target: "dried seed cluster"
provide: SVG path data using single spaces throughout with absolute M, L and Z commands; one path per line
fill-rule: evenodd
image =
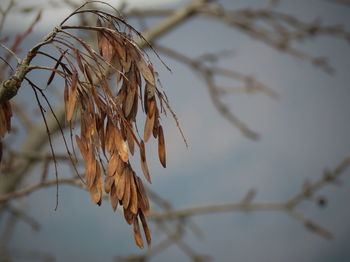
M 143 239 L 140 229 L 141 222 L 147 243 L 151 245 L 151 234 L 145 217 L 149 212 L 150 206 L 142 180 L 133 170 L 130 159 L 138 149 L 140 156 L 140 163 L 145 179 L 151 184 L 151 179 L 147 163 L 145 143 L 150 140 L 151 136 L 158 139 L 158 154 L 162 166 L 166 168 L 166 154 L 163 130 L 160 121 L 160 115 L 166 113 L 163 103 L 172 113 L 165 95 L 157 87 L 158 80 L 146 53 L 138 47 L 134 40 L 135 36 L 145 40 L 136 30 L 120 18 L 107 12 L 94 9 L 83 9 L 83 5 L 66 18 L 39 46 L 32 51 L 38 55 L 42 55 L 55 61 L 55 67 L 45 69 L 52 70 L 46 85 L 51 85 L 56 73 L 64 79 L 64 96 L 66 120 L 70 122 L 71 132 L 75 132 L 74 124 L 80 119 L 80 134 L 74 137 L 85 163 L 85 182 L 94 203 L 101 205 L 103 192 L 109 194 L 112 207 L 115 211 L 118 205 L 122 208 L 126 222 L 133 225 L 135 242 L 140 247 L 144 246 Z M 65 25 L 71 16 L 82 13 L 87 13 L 97 16 L 97 26 L 75 26 Z M 0 106 L 0 139 L 10 128 L 11 110 L 8 101 Z M 90 45 L 73 32 L 96 32 L 99 51 L 95 51 Z M 139 134 L 137 126 L 137 116 L 139 111 L 143 111 L 144 121 L 143 136 Z M 27 80 L 34 90 L 42 113 L 42 107 L 36 94 L 41 94 L 49 104 L 43 89 L 39 88 L 31 81 Z M 49 46 L 54 49 L 60 54 L 58 58 L 42 50 L 42 46 Z M 113 70 L 116 79 L 115 83 L 111 84 L 111 79 L 107 78 L 106 70 Z M 67 151 L 71 157 L 69 149 L 66 143 Z
M 85 180 L 92 199 L 96 204 L 101 205 L 103 191 L 109 195 L 113 210 L 117 209 L 118 204 L 122 207 L 126 222 L 134 225 L 134 236 L 136 244 L 140 247 L 144 246 L 140 230 L 139 220 L 143 227 L 147 244 L 151 245 L 151 235 L 145 217 L 149 211 L 149 202 L 141 178 L 136 175 L 129 160 L 138 147 L 141 166 L 145 179 L 151 184 L 151 179 L 146 159 L 146 153 L 145 144 L 152 136 L 158 139 L 158 153 L 161 164 L 166 168 L 166 154 L 163 130 L 160 121 L 160 113 L 165 111 L 163 105 L 164 97 L 156 87 L 156 79 L 154 70 L 146 55 L 135 43 L 132 38 L 132 30 L 127 25 L 128 33 L 119 31 L 121 20 L 110 15 L 98 13 L 97 26 L 83 29 L 97 31 L 99 54 L 95 52 L 80 39 L 67 32 L 71 27 L 62 27 L 63 37 L 59 36 L 51 40 L 69 48 L 68 49 L 58 48 L 62 55 L 57 61 L 64 71 L 66 83 L 65 90 L 66 119 L 71 122 L 76 112 L 80 112 L 80 136 L 76 135 L 76 142 L 85 162 Z M 137 132 L 136 118 L 139 111 L 140 107 L 145 115 L 145 120 L 143 138 Z M 110 85 L 105 76 L 103 68 L 106 64 L 116 72 L 116 85 Z M 71 45 L 72 40 L 78 41 L 84 49 L 80 50 Z M 64 60 L 68 62 L 70 69 L 62 65 Z M 82 77 L 78 79 L 78 71 L 81 72 Z M 105 171 L 104 166 L 108 166 Z

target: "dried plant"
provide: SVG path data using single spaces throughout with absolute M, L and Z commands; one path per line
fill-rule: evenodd
M 0 68 L 0 148 L 0 158 L 3 162 L 0 172 L 4 173 L 0 180 L 0 213 L 5 210 L 9 214 L 3 235 L 0 239 L 0 260 L 14 253 L 17 257 L 21 250 L 7 250 L 17 218 L 34 229 L 40 224 L 26 214 L 27 210 L 16 207 L 18 199 L 25 199 L 32 193 L 48 187 L 67 185 L 90 191 L 93 202 L 101 205 L 102 199 L 110 199 L 113 208 L 123 210 L 126 221 L 134 227 L 135 242 L 140 246 L 144 245 L 141 231 L 143 226 L 147 244 L 151 242 L 149 229 L 146 221 L 150 201 L 153 207 L 147 218 L 165 237 L 141 253 L 125 257 L 116 257 L 117 261 L 147 261 L 174 244 L 192 261 L 207 261 L 209 257 L 197 252 L 186 239 L 189 232 L 200 239 L 202 232 L 192 217 L 203 214 L 226 212 L 282 211 L 290 216 L 309 231 L 329 240 L 334 234 L 303 211 L 305 202 L 315 201 L 321 208 L 328 199 L 317 195 L 324 186 L 332 184 L 338 185 L 350 166 L 350 156 L 345 157 L 334 169 L 328 170 L 316 181 L 306 180 L 301 189 L 297 188 L 293 196 L 287 199 L 265 202 L 254 199 L 258 188 L 254 188 L 246 193 L 242 199 L 227 203 L 198 205 L 190 207 L 175 207 L 142 183 L 131 164 L 134 158 L 139 159 L 146 179 L 150 181 L 146 158 L 146 144 L 153 134 L 159 143 L 158 152 L 162 166 L 166 166 L 166 156 L 163 130 L 160 124 L 161 116 L 167 109 L 175 118 L 164 93 L 159 90 L 157 75 L 147 55 L 142 49 L 153 45 L 157 51 L 175 60 L 194 72 L 204 82 L 216 110 L 248 138 L 257 140 L 260 136 L 224 103 L 227 96 L 233 94 L 252 94 L 263 93 L 275 99 L 280 95 L 248 72 L 240 72 L 238 68 L 223 66 L 221 59 L 233 54 L 232 50 L 216 52 L 216 46 L 211 46 L 211 51 L 196 56 L 178 48 L 176 40 L 164 47 L 157 42 L 158 38 L 193 19 L 214 20 L 278 51 L 309 62 L 313 65 L 331 73 L 333 69 L 326 58 L 305 50 L 300 45 L 311 39 L 324 35 L 334 38 L 349 40 L 349 32 L 342 25 L 329 25 L 318 19 L 306 22 L 291 14 L 282 12 L 276 8 L 281 1 L 271 1 L 265 6 L 230 9 L 229 4 L 211 0 L 191 0 L 183 6 L 173 9 L 128 10 L 121 8 L 117 11 L 110 6 L 99 1 L 93 1 L 78 8 L 46 37 L 28 52 L 23 60 L 17 57 L 20 42 L 29 34 L 39 15 L 24 33 L 16 35 L 14 43 L 10 45 L 6 37 L 0 37 L 0 46 L 5 49 Z M 23 81 L 27 81 L 34 91 L 45 125 L 36 124 L 26 112 L 25 106 L 8 100 L 15 96 Z M 9 132 L 12 110 L 28 132 L 20 148 L 12 151 L 10 139 L 1 146 L 1 139 Z M 82 162 L 85 166 L 85 178 L 80 178 L 77 166 L 72 176 L 53 179 L 47 177 L 53 164 L 70 162 L 74 165 Z M 55 153 L 50 136 L 70 126 L 72 144 L 78 145 L 83 159 L 75 154 L 75 146 L 70 147 L 65 139 L 67 153 Z M 53 110 L 46 89 L 52 90 L 57 75 L 63 79 L 64 87 L 64 106 L 59 106 Z M 47 70 L 51 73 L 45 86 L 38 87 L 26 74 L 33 70 Z M 33 167 L 42 168 L 39 181 L 30 185 L 19 186 Z M 123 12 L 124 17 L 138 20 L 144 30 L 142 35 L 124 21 L 118 11 Z M 54 65 L 50 67 L 33 65 L 32 59 L 37 56 L 45 56 L 52 60 Z M 54 8 L 61 6 L 77 8 L 76 2 L 68 1 L 50 1 L 44 5 Z M 15 1 L 10 0 L 7 9 L 0 8 L 0 32 L 5 18 Z M 26 7 L 21 8 L 20 12 L 26 13 L 41 10 L 43 6 L 30 4 Z M 51 146 L 52 154 L 38 153 L 48 142 Z M 70 18 L 81 14 L 79 26 L 70 24 Z M 48 116 L 42 101 L 46 101 L 53 115 Z M 18 67 L 11 68 L 13 58 L 17 59 Z M 152 18 L 152 23 L 158 18 L 164 18 L 149 27 Z M 11 69 L 9 76 L 5 77 L 7 69 Z M 139 133 L 140 122 L 144 129 Z M 197 32 L 207 33 L 208 29 Z M 137 116 L 138 109 L 142 112 Z
M 146 53 L 133 41 L 137 37 L 147 42 L 138 31 L 128 24 L 120 17 L 113 14 L 95 9 L 86 9 L 87 3 L 78 8 L 71 14 L 41 42 L 31 49 L 24 60 L 19 60 L 15 73 L 7 80 L 3 82 L 4 91 L 0 95 L 0 136 L 3 137 L 10 129 L 10 120 L 12 113 L 9 99 L 15 95 L 23 80 L 27 81 L 33 89 L 41 112 L 45 122 L 45 113 L 39 98 L 39 94 L 44 98 L 53 114 L 48 98 L 45 94 L 45 90 L 52 82 L 56 74 L 62 77 L 65 83 L 64 88 L 65 116 L 70 125 L 71 134 L 74 130 L 75 119 L 80 119 L 80 134 L 75 136 L 75 140 L 85 162 L 85 177 L 84 182 L 90 193 L 93 202 L 100 206 L 102 200 L 103 192 L 109 194 L 113 211 L 117 209 L 118 204 L 122 207 L 126 222 L 133 225 L 135 242 L 140 247 L 144 246 L 139 223 L 141 222 L 147 243 L 151 245 L 151 234 L 145 217 L 149 212 L 150 206 L 142 180 L 134 171 L 130 159 L 138 149 L 139 158 L 144 177 L 151 184 L 151 179 L 146 158 L 146 150 L 145 143 L 149 141 L 152 135 L 158 142 L 158 155 L 162 166 L 166 168 L 166 154 L 164 134 L 160 119 L 161 114 L 166 114 L 167 108 L 175 116 L 168 103 L 166 96 L 157 86 L 158 80 L 157 75 Z M 40 88 L 25 76 L 30 70 L 48 70 L 52 72 L 45 88 Z M 82 13 L 95 15 L 97 20 L 96 26 L 76 26 L 68 25 L 69 18 Z M 72 32 L 94 31 L 97 35 L 98 52 L 94 50 L 89 44 Z M 46 67 L 29 64 L 36 55 L 45 56 L 55 61 L 55 67 Z M 141 110 L 145 119 L 142 137 L 138 132 L 137 116 Z M 42 50 L 44 46 L 49 46 L 58 52 L 58 58 Z M 114 72 L 116 81 L 112 83 L 106 75 L 107 70 Z M 66 149 L 73 164 L 76 156 L 72 154 L 64 137 Z M 91 2 L 105 4 L 119 13 L 108 4 L 98 1 Z M 54 150 L 51 143 L 52 154 L 55 162 Z

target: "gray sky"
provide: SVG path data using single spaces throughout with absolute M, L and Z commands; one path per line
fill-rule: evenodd
M 172 119 L 164 119 L 168 158 L 168 166 L 165 170 L 149 155 L 153 180 L 152 189 L 170 201 L 178 208 L 190 206 L 239 201 L 250 188 L 257 188 L 257 201 L 284 201 L 298 193 L 305 179 L 315 181 L 321 176 L 324 168 L 333 168 L 349 154 L 350 142 L 349 105 L 350 61 L 349 44 L 343 40 L 320 37 L 306 42 L 303 49 L 313 54 L 327 56 L 336 70 L 334 75 L 327 74 L 303 61 L 275 51 L 269 47 L 220 24 L 203 20 L 193 21 L 162 38 L 159 42 L 193 57 L 207 51 L 218 51 L 222 49 L 233 49 L 236 55 L 222 62 L 229 67 L 254 76 L 278 92 L 280 97 L 277 101 L 263 95 L 238 95 L 224 99 L 235 113 L 262 136 L 259 142 L 247 140 L 214 109 L 203 83 L 186 68 L 166 57 L 165 61 L 172 69 L 173 73 L 169 73 L 156 61 L 162 83 L 179 118 L 190 145 L 189 150 L 185 147 Z M 350 261 L 350 252 L 346 244 L 350 239 L 348 200 L 350 196 L 350 180 L 348 170 L 342 178 L 342 187 L 328 186 L 318 193 L 328 199 L 328 205 L 320 210 L 313 201 L 304 202 L 299 208 L 305 215 L 334 233 L 335 239 L 328 241 L 305 230 L 302 225 L 282 212 L 229 213 L 198 216 L 193 219 L 203 231 L 204 239 L 198 240 L 190 234 L 185 239 L 197 252 L 210 255 L 217 261 L 345 261 Z M 26 225 L 19 223 L 10 246 L 29 250 L 33 249 L 50 252 L 60 261 L 110 261 L 113 256 L 140 252 L 132 240 L 132 228 L 125 223 L 121 214 L 113 214 L 107 201 L 100 207 L 96 207 L 91 203 L 88 193 L 62 185 L 60 192 L 60 205 L 58 211 L 54 211 L 55 189 L 38 191 L 21 204 L 42 224 L 41 232 L 34 232 Z M 324 1 L 283 1 L 279 10 L 291 13 L 306 21 L 312 21 L 318 17 L 324 18 L 324 23 L 343 23 L 350 31 L 349 8 Z M 173 246 L 155 257 L 153 261 L 188 261 L 177 247 Z M 263 1 L 225 1 L 229 7 L 261 7 Z M 153 237 L 155 243 L 162 238 L 154 229 Z M 25 95 L 26 91 L 21 90 L 20 95 Z

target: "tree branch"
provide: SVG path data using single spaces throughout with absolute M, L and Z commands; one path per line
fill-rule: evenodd
M 43 40 L 36 45 L 28 52 L 23 60 L 20 60 L 17 56 L 18 63 L 14 73 L 6 80 L 0 84 L 0 105 L 14 97 L 17 93 L 22 84 L 23 81 L 26 75 L 31 69 L 29 65 L 32 60 L 36 55 L 38 50 L 41 46 L 46 45 L 50 40 L 52 38 L 58 33 L 56 27 L 53 31 L 43 38 Z
M 2 203 L 18 198 L 26 196 L 30 194 L 39 189 L 52 186 L 56 186 L 58 182 L 58 184 L 67 184 L 79 187 L 81 187 L 81 183 L 78 179 L 74 178 L 61 178 L 63 179 L 59 179 L 45 182 L 43 181 L 36 184 L 27 188 L 0 196 L 0 203 Z
M 301 192 L 297 194 L 292 198 L 284 202 L 253 202 L 250 191 L 242 201 L 235 203 L 222 204 L 198 206 L 175 210 L 168 210 L 162 213 L 153 213 L 149 216 L 151 220 L 158 221 L 169 220 L 177 218 L 185 218 L 197 215 L 222 212 L 245 211 L 245 212 L 252 211 L 284 211 L 300 222 L 309 230 L 327 239 L 332 238 L 332 234 L 327 230 L 319 226 L 315 223 L 296 210 L 296 207 L 303 201 L 310 198 L 314 194 L 323 187 L 328 184 L 336 182 L 339 177 L 350 167 L 350 156 L 348 156 L 332 171 L 326 171 L 320 179 L 314 183 L 302 188 Z

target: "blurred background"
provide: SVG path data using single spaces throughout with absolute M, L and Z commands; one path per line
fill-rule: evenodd
M 204 14 L 193 16 L 154 41 L 154 46 L 166 47 L 194 60 L 202 56 L 205 65 L 231 70 L 252 78 L 267 87 L 272 92 L 247 91 L 245 81 L 221 76 L 215 77 L 216 85 L 234 90 L 218 94 L 219 99 L 248 127 L 259 135 L 257 139 L 249 138 L 225 117 L 214 105 L 207 82 L 202 74 L 158 48 L 158 52 L 172 72 L 167 71 L 153 53 L 149 54 L 173 109 L 176 113 L 189 145 L 187 149 L 171 115 L 162 119 L 167 147 L 167 168 L 163 169 L 157 160 L 156 143 L 148 148 L 148 157 L 153 183 L 148 187 L 177 209 L 228 203 L 239 203 L 252 188 L 257 192 L 251 203 L 283 203 L 299 194 L 305 186 L 321 179 L 325 169 L 333 170 L 349 155 L 350 69 L 349 35 L 334 34 L 321 30 L 302 41 L 292 41 L 292 46 L 304 53 L 314 57 L 326 57 L 333 72 L 305 57 L 299 57 L 283 49 L 277 49 L 268 42 L 258 39 L 237 25 L 230 26 L 218 18 Z M 349 261 L 350 217 L 348 202 L 350 195 L 349 170 L 345 170 L 337 184 L 330 184 L 316 191 L 313 197 L 298 204 L 296 210 L 315 223 L 333 234 L 333 239 L 326 239 L 306 228 L 303 223 L 283 210 L 263 210 L 216 212 L 187 217 L 196 228 L 193 233 L 187 225 L 181 239 L 195 254 L 218 261 Z M 55 187 L 41 189 L 23 198 L 11 201 L 14 206 L 22 210 L 41 226 L 37 231 L 19 218 L 6 241 L 6 246 L 13 261 L 48 261 L 53 258 L 57 261 L 111 261 L 149 252 L 146 247 L 143 251 L 134 244 L 131 227 L 126 224 L 120 211 L 113 213 L 107 200 L 99 208 L 91 202 L 88 192 L 68 185 L 60 185 L 58 210 L 54 211 L 56 199 Z M 341 24 L 343 32 L 350 32 L 350 5 L 327 0 L 293 1 L 220 0 L 211 2 L 229 10 L 266 10 L 289 15 L 302 22 L 321 27 Z M 21 56 L 74 9 L 68 3 L 30 0 L 18 1 L 5 20 L 0 38 L 7 36 L 13 39 L 15 35 L 26 30 L 38 12 L 42 8 L 42 17 L 21 45 Z M 144 31 L 171 16 L 170 11 L 181 9 L 193 1 L 150 1 L 125 1 L 124 12 L 130 12 L 135 9 L 162 10 L 167 14 L 148 17 L 131 16 L 128 20 L 137 30 Z M 191 261 L 195 258 L 173 243 L 148 257 L 149 261 Z M 15 99 L 18 104 L 26 106 L 28 114 L 36 121 L 42 121 L 32 91 L 24 83 Z M 4 139 L 14 151 L 26 134 L 19 121 L 14 119 L 14 132 Z M 63 83 L 57 76 L 50 92 L 53 105 L 58 105 L 63 92 Z M 38 164 L 26 175 L 22 188 L 35 184 L 43 167 Z M 48 72 L 34 71 L 29 77 L 39 85 L 45 85 L 49 76 Z M 152 223 L 153 247 L 167 238 L 164 232 Z M 261 20 L 251 22 L 248 15 L 241 20 L 267 31 L 275 27 Z M 4 212 L 1 217 L 1 230 L 5 232 L 12 214 Z M 54 144 L 57 152 L 65 152 L 60 135 L 54 134 Z M 71 169 L 62 163 L 59 168 L 59 177 L 69 177 Z M 174 221 L 165 223 L 171 232 L 178 230 Z M 206 54 L 214 54 L 215 61 L 204 60 Z M 3 10 L 10 1 L 0 0 L 0 5 Z M 50 166 L 49 176 L 54 179 L 54 168 Z M 23 8 L 32 6 L 34 11 L 22 12 Z M 35 64 L 46 64 L 46 60 L 36 59 Z M 118 8 L 119 1 L 107 1 Z M 161 212 L 156 204 L 151 205 L 157 212 Z M 47 146 L 42 153 L 51 153 Z

